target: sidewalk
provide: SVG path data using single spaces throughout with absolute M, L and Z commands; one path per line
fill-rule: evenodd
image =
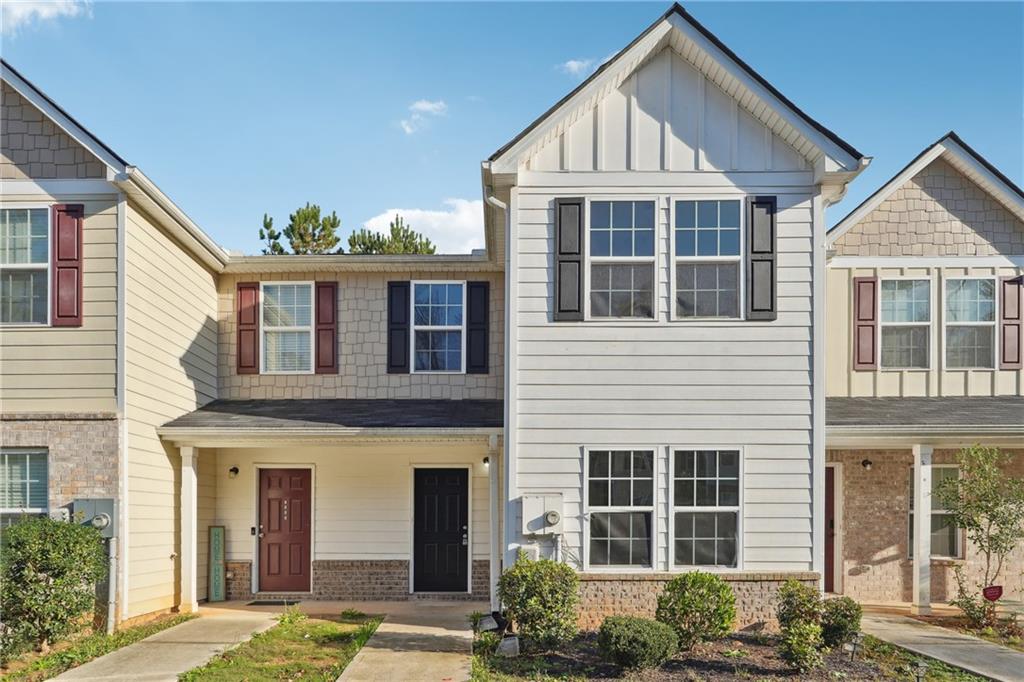
M 108 654 L 62 674 L 54 679 L 63 680 L 130 680 L 175 682 L 179 674 L 201 665 L 220 653 L 251 638 L 253 634 L 271 628 L 276 622 L 276 613 L 235 611 L 227 612 L 203 608 L 199 617 L 163 631 L 141 641 Z
M 909 617 L 877 614 L 864 614 L 862 621 L 862 631 L 877 638 L 910 651 L 933 658 L 975 674 L 995 680 L 1013 682 L 1021 680 L 1024 669 L 1024 653 L 944 628 L 929 625 Z
M 441 603 L 407 602 L 387 604 L 385 620 L 344 671 L 338 682 L 377 682 L 383 680 L 401 680 L 405 682 L 461 682 L 469 679 L 473 637 L 467 615 L 474 611 L 489 611 L 488 603 Z

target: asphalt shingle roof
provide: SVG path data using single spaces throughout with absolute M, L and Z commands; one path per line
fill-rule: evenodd
M 826 424 L 830 427 L 859 426 L 878 426 L 882 427 L 905 426 L 940 427 L 988 426 L 1024 427 L 1024 397 L 1017 396 L 999 397 L 942 397 L 826 398 Z

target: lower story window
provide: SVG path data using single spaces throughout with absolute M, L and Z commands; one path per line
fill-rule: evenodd
M 3 449 L 0 453 L 0 527 L 5 527 L 25 516 L 36 516 L 45 515 L 48 511 L 48 480 L 47 451 L 41 450 Z
M 701 566 L 736 567 L 738 561 L 740 492 L 740 454 L 738 450 L 676 450 L 673 454 L 673 517 L 674 565 L 679 566 Z
M 593 450 L 588 453 L 588 503 L 590 510 L 589 564 L 593 566 L 635 566 L 648 567 L 652 565 L 652 518 L 654 506 L 654 452 L 637 450 Z
M 954 558 L 960 557 L 960 533 L 955 524 L 952 514 L 942 508 L 934 493 L 937 488 L 947 479 L 955 479 L 960 475 L 957 466 L 933 466 L 932 475 L 931 519 L 930 523 L 931 533 L 931 557 Z M 914 494 L 915 484 L 912 469 L 911 472 L 910 484 L 909 541 L 908 557 L 913 557 L 914 537 Z

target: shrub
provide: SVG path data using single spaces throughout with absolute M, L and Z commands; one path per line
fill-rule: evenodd
M 498 582 L 498 594 L 506 609 L 508 618 L 515 623 L 518 632 L 527 642 L 542 646 L 550 646 L 573 639 L 577 632 L 578 576 L 574 570 L 566 564 L 546 559 L 530 560 L 521 551 L 517 562 L 502 574 Z
M 817 588 L 792 579 L 786 581 L 779 589 L 779 602 L 776 613 L 780 628 L 784 629 L 795 623 L 821 623 L 821 598 Z
M 44 517 L 26 519 L 14 524 L 4 531 L 4 547 L 0 557 L 0 601 L 4 606 L 4 621 L 16 634 L 46 651 L 51 643 L 70 633 L 80 618 L 95 606 L 95 583 L 105 576 L 107 565 L 103 544 L 98 530 L 90 526 L 61 522 Z
M 680 647 L 687 650 L 697 643 L 721 638 L 731 631 L 735 618 L 735 597 L 729 585 L 717 575 L 697 571 L 682 574 L 668 582 L 658 600 L 656 615 L 657 620 L 670 626 L 678 636 Z
M 860 630 L 862 608 L 858 603 L 849 597 L 845 596 L 826 600 L 821 605 L 821 623 L 823 643 L 827 647 L 832 648 L 840 646 L 850 640 L 854 634 Z
M 791 623 L 783 629 L 780 647 L 780 654 L 787 663 L 801 672 L 806 672 L 818 667 L 823 663 L 823 657 L 821 652 L 822 644 L 822 632 L 821 625 L 815 622 L 798 620 Z
M 603 656 L 609 661 L 626 668 L 644 668 L 657 667 L 674 655 L 678 648 L 678 639 L 674 631 L 670 626 L 650 619 L 627 616 L 610 616 L 604 620 L 599 630 L 598 643 Z

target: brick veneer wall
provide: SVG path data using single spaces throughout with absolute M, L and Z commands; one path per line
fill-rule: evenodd
M 667 573 L 640 573 L 636 574 L 580 574 L 580 603 L 579 622 L 582 629 L 596 629 L 607 615 L 631 615 L 654 617 L 658 597 L 667 582 L 678 575 Z M 736 597 L 737 607 L 736 628 L 777 628 L 775 616 L 778 589 L 788 578 L 818 586 L 818 573 L 807 572 L 779 573 L 743 572 L 720 574 L 730 585 Z
M 372 601 L 376 600 L 403 601 L 417 597 L 409 594 L 409 562 L 405 560 L 314 560 L 312 567 L 312 599 L 320 600 Z M 487 600 L 489 596 L 489 560 L 473 560 L 471 586 L 472 594 L 456 593 L 430 593 L 424 597 L 431 599 L 458 600 Z M 225 565 L 226 572 L 231 575 L 226 580 L 226 597 L 230 600 L 252 599 L 251 582 L 252 565 L 250 561 L 227 561 Z M 264 594 L 260 597 L 280 598 L 289 597 L 301 598 L 309 595 Z
M 504 318 L 504 289 L 501 273 L 435 272 L 351 273 L 238 275 L 221 277 L 219 288 L 219 397 L 227 399 L 351 398 L 368 399 L 499 399 L 503 398 Z M 489 373 L 483 374 L 387 374 L 386 341 L 387 281 L 419 279 L 490 281 Z M 333 374 L 297 375 L 239 375 L 236 371 L 236 289 L 238 281 L 311 281 L 335 278 L 339 282 L 338 301 L 339 373 Z
M 938 158 L 897 190 L 859 223 L 835 242 L 837 256 L 960 256 L 1014 254 L 1024 253 L 1024 223 L 1010 213 L 987 193 L 943 159 Z
M 912 598 L 912 561 L 909 557 L 909 534 L 910 480 L 914 458 L 910 450 L 828 450 L 827 461 L 842 463 L 841 479 L 842 489 L 842 553 L 840 568 L 842 593 L 864 602 L 909 602 Z M 965 554 L 964 560 L 933 559 L 931 563 L 932 600 L 937 603 L 946 602 L 956 594 L 955 567 L 963 565 L 969 577 L 980 579 L 983 568 L 976 550 L 963 539 Z M 1018 567 L 1024 566 L 1024 547 L 1019 547 L 1011 556 L 1001 581 L 1008 599 L 1024 598 L 1024 577 Z M 1024 477 L 1024 450 L 1004 450 L 1015 457 L 1007 476 Z M 933 464 L 955 464 L 957 450 L 934 450 Z M 860 463 L 866 458 L 873 462 L 869 472 Z
M 69 178 L 104 178 L 104 166 L 94 155 L 72 139 L 5 82 L 0 87 L 0 179 L 13 180 Z
M 6 448 L 43 448 L 47 450 L 49 506 L 51 510 L 68 505 L 76 498 L 118 498 L 119 444 L 119 422 L 116 416 L 104 413 L 88 414 L 25 414 L 0 415 L 0 445 Z

